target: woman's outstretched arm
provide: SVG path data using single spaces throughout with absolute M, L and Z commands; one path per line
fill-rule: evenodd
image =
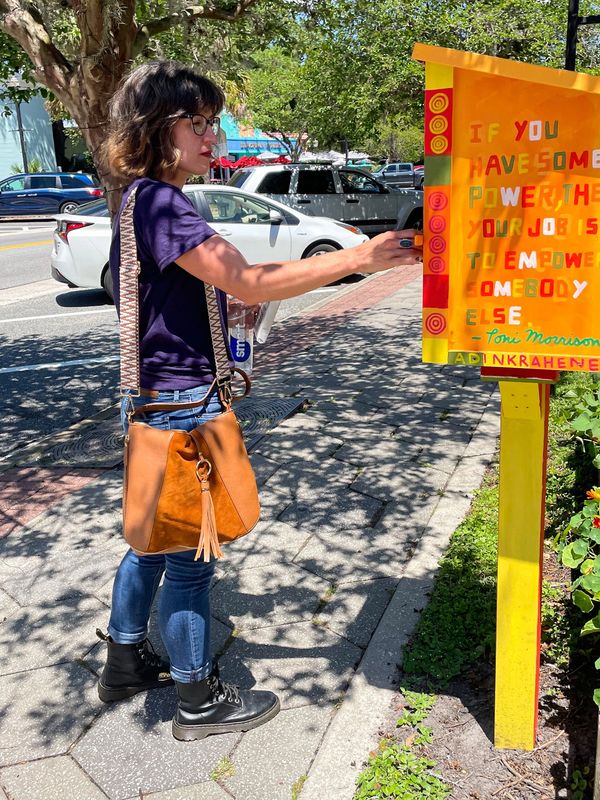
M 213 236 L 180 257 L 176 263 L 198 278 L 219 288 L 249 304 L 290 298 L 327 284 L 353 273 L 370 273 L 386 270 L 392 267 L 415 264 L 421 258 L 421 248 L 405 248 L 400 246 L 400 240 L 413 239 L 414 230 L 386 232 L 356 247 L 321 255 L 317 258 L 280 262 L 272 262 L 250 265 L 236 248 L 218 235 Z

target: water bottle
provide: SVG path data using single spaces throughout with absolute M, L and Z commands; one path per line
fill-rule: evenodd
M 260 310 L 256 319 L 255 335 L 256 341 L 260 344 L 264 344 L 266 341 L 280 305 L 280 301 L 270 301 L 261 305 Z
M 254 333 L 254 324 L 257 306 L 253 305 L 248 305 L 236 298 L 228 296 L 228 331 L 231 353 L 236 367 L 243 369 L 246 373 L 251 374 L 253 365 Z

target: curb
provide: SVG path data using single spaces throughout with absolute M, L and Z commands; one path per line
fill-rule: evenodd
M 428 603 L 441 558 L 455 529 L 464 519 L 470 507 L 473 491 L 478 487 L 495 452 L 500 423 L 499 395 L 497 389 L 491 396 L 461 460 L 452 474 L 421 538 L 418 548 L 402 573 L 394 594 L 374 632 L 340 707 L 329 726 L 315 757 L 302 790 L 302 800 L 352 800 L 356 790 L 355 782 L 369 753 L 377 744 L 377 728 L 389 713 L 390 703 L 399 685 L 399 675 L 405 647 L 413 633 L 421 612 Z

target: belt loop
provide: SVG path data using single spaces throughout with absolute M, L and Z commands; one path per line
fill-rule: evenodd
M 173 395 L 173 401 L 177 402 L 180 398 L 180 390 L 174 390 Z

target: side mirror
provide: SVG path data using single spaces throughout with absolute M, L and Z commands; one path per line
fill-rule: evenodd
M 284 218 L 283 214 L 277 210 L 271 209 L 269 213 L 269 218 L 272 223 L 279 223 L 283 222 Z

